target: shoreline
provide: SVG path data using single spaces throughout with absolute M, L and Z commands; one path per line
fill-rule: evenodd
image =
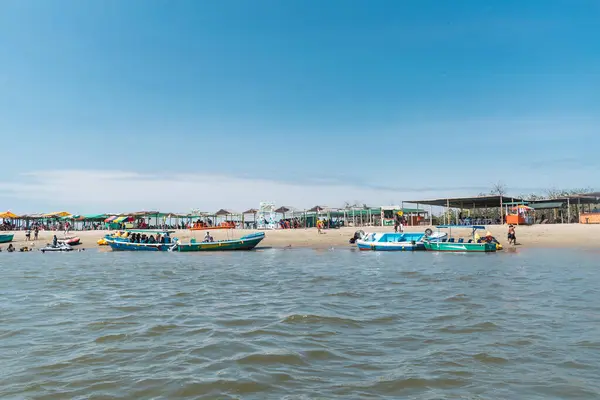
M 554 225 L 516 226 L 517 246 L 508 245 L 506 237 L 508 226 L 490 226 L 486 228 L 493 234 L 506 249 L 511 248 L 517 249 L 528 248 L 600 248 L 600 225 L 566 224 Z M 324 230 L 322 234 L 318 234 L 316 228 L 308 228 L 281 230 L 265 230 L 266 238 L 259 244 L 258 248 L 308 248 L 319 249 L 340 248 L 354 248 L 348 242 L 356 230 L 362 230 L 366 232 L 393 232 L 393 227 L 344 227 L 344 228 Z M 35 248 L 40 248 L 51 242 L 54 234 L 60 239 L 64 237 L 63 232 L 45 231 L 40 231 L 38 241 L 25 241 L 25 231 L 3 232 L 4 233 L 14 233 L 15 237 L 11 243 L 16 247 L 29 246 L 33 243 Z M 95 231 L 71 231 L 68 236 L 78 236 L 81 240 L 81 244 L 75 247 L 81 249 L 106 248 L 98 245 L 97 241 L 113 231 L 99 230 Z M 223 240 L 229 238 L 238 238 L 258 230 L 236 229 L 232 230 L 212 230 L 211 234 L 215 240 Z M 185 242 L 194 237 L 200 241 L 206 231 L 176 230 L 173 236 Z M 435 227 L 428 226 L 410 227 L 405 227 L 404 232 L 422 232 L 428 228 L 436 231 Z M 470 229 L 453 229 L 453 236 L 464 237 L 470 234 Z M 9 243 L 0 244 L 3 250 Z

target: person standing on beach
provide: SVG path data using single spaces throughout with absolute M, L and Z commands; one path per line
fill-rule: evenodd
M 34 240 L 38 240 L 39 231 L 39 227 L 36 225 L 35 224 L 34 233 Z
M 395 233 L 398 233 L 399 227 L 401 222 L 400 221 L 400 217 L 399 213 L 397 213 L 394 218 L 394 229 Z
M 509 225 L 507 239 L 508 237 L 508 243 L 511 244 L 516 245 L 516 238 L 515 229 L 513 225 Z

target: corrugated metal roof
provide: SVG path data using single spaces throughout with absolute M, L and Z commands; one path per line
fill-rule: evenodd
M 566 203 L 562 202 L 558 201 L 559 202 L 546 202 L 531 204 L 528 205 L 536 210 L 542 209 L 546 209 L 561 208 Z

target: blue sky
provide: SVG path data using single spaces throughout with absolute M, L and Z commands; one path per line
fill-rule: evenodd
M 262 199 L 302 207 L 323 203 L 335 206 L 354 201 L 379 204 L 450 195 L 476 195 L 501 180 L 514 195 L 548 188 L 597 187 L 600 110 L 600 3 L 594 0 L 564 1 L 349 1 L 240 0 L 206 1 L 60 1 L 10 0 L 2 3 L 0 17 L 0 134 L 5 144 L 0 192 L 0 208 L 26 212 L 65 207 L 81 212 L 123 208 L 250 208 Z

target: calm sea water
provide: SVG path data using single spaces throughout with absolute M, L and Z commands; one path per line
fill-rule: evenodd
M 152 254 L 93 252 L 62 254 L 0 254 L 0 398 L 75 399 L 190 399 L 336 399 L 536 399 L 599 398 L 600 386 L 600 253 L 563 250 L 524 250 L 487 255 L 412 253 L 362 253 L 345 250 L 265 250 L 248 253 L 210 254 Z

